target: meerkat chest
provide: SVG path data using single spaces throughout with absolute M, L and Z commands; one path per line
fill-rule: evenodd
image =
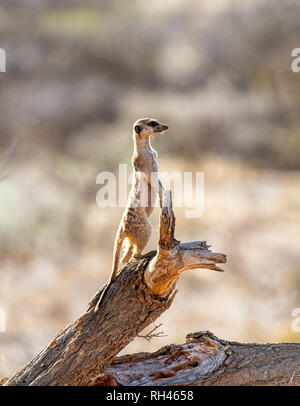
M 133 161 L 132 161 L 135 171 L 149 173 L 158 171 L 157 156 L 156 152 L 153 150 L 144 150 L 139 152 L 133 156 Z

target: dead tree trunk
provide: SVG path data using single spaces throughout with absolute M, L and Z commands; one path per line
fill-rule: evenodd
M 222 271 L 216 264 L 226 262 L 225 255 L 211 252 L 206 243 L 202 241 L 182 244 L 174 239 L 175 222 L 170 193 L 166 193 L 164 197 L 164 207 L 162 211 L 160 225 L 160 238 L 158 251 L 151 252 L 137 260 L 132 260 L 123 268 L 114 283 L 110 285 L 104 297 L 98 312 L 94 312 L 94 308 L 101 294 L 103 288 L 97 293 L 90 303 L 86 312 L 78 319 L 57 335 L 47 347 L 5 384 L 6 386 L 21 385 L 86 385 L 109 366 L 115 356 L 147 326 L 163 313 L 171 304 L 176 293 L 174 289 L 177 278 L 184 269 L 203 268 Z
M 216 264 L 226 262 L 225 255 L 212 253 L 204 242 L 181 243 L 174 238 L 175 220 L 171 205 L 171 197 L 168 193 L 165 197 L 165 206 L 161 215 L 159 248 L 157 252 L 153 251 L 138 259 L 130 261 L 123 269 L 113 284 L 109 287 L 98 312 L 94 313 L 94 308 L 101 294 L 102 289 L 95 295 L 84 314 L 64 330 L 34 359 L 5 384 L 9 386 L 18 385 L 191 385 L 300 385 L 300 344 L 243 344 L 221 340 L 208 332 L 200 332 L 188 335 L 186 344 L 180 345 L 168 345 L 152 354 L 134 354 L 117 358 L 114 356 L 170 306 L 176 293 L 174 289 L 179 274 L 186 269 L 203 268 L 222 271 Z
M 93 385 L 109 385 L 140 386 L 153 386 L 166 385 L 171 386 L 182 385 L 205 386 L 212 385 L 216 386 L 247 385 L 283 385 L 300 386 L 300 343 L 264 344 L 242 344 L 234 342 L 228 342 L 219 339 L 209 332 L 199 332 L 187 335 L 187 343 L 180 345 L 168 345 L 153 353 L 143 353 L 123 356 L 115 359 L 109 368 L 104 372 L 104 376 L 100 376 L 94 380 Z

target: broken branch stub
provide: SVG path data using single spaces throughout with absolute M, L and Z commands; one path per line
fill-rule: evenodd
M 224 270 L 216 264 L 221 263 L 226 263 L 226 255 L 218 253 L 211 252 L 205 241 L 200 241 L 181 243 L 175 239 L 174 235 L 175 231 L 175 216 L 172 207 L 172 199 L 170 191 L 165 191 L 163 201 L 163 207 L 160 219 L 160 237 L 158 250 L 156 255 L 150 262 L 144 274 L 144 280 L 150 291 L 151 295 L 158 297 L 165 297 L 169 295 L 174 288 L 176 282 L 181 272 L 188 269 L 203 268 L 221 272 Z
M 160 230 L 159 247 L 166 249 L 171 249 L 181 242 L 177 241 L 174 236 L 175 234 L 175 216 L 172 207 L 172 198 L 171 191 L 164 191 L 162 210 L 160 220 Z

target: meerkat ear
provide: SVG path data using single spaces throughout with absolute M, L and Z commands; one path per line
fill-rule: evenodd
M 141 126 L 139 125 L 135 125 L 134 130 L 139 136 L 142 130 Z

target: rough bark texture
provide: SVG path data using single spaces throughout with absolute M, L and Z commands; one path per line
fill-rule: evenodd
M 152 354 L 139 354 L 116 358 L 117 354 L 146 327 L 170 306 L 176 293 L 174 287 L 180 273 L 187 269 L 200 268 L 222 271 L 216 264 L 226 262 L 225 255 L 211 252 L 205 241 L 181 243 L 174 238 L 175 218 L 172 208 L 171 193 L 167 192 L 164 197 L 164 204 L 160 221 L 160 237 L 158 251 L 154 251 L 138 259 L 130 261 L 122 270 L 115 281 L 108 288 L 98 312 L 93 311 L 103 290 L 98 291 L 83 315 L 64 330 L 34 359 L 12 378 L 3 384 L 8 386 L 19 385 L 300 385 L 300 344 L 242 344 L 220 340 L 209 332 L 200 332 L 188 335 L 186 344 L 180 345 L 169 345 Z
M 188 335 L 186 344 L 180 345 L 169 345 L 152 354 L 137 354 L 118 358 L 114 357 L 146 327 L 170 306 L 176 293 L 174 287 L 180 273 L 187 269 L 200 268 L 222 271 L 216 264 L 226 262 L 226 255 L 211 252 L 205 241 L 181 243 L 174 238 L 175 226 L 175 218 L 172 208 L 171 193 L 167 192 L 164 197 L 164 203 L 160 221 L 160 237 L 158 251 L 154 251 L 138 259 L 130 261 L 119 274 L 115 282 L 110 285 L 98 311 L 93 311 L 103 289 L 97 292 L 83 315 L 64 330 L 34 359 L 12 378 L 3 384 L 8 386 L 19 385 L 300 385 L 300 344 L 242 344 L 221 340 L 208 332 L 200 332 Z
M 174 289 L 177 278 L 184 269 L 200 267 L 217 270 L 222 270 L 215 264 L 227 262 L 225 255 L 212 253 L 205 242 L 198 242 L 181 244 L 174 239 L 175 223 L 175 218 L 172 208 L 171 192 L 166 192 L 164 196 L 164 203 L 160 221 L 160 239 L 158 252 L 154 251 L 138 259 L 130 261 L 122 270 L 115 281 L 108 288 L 104 296 L 99 310 L 95 313 L 94 309 L 104 288 L 97 293 L 90 303 L 86 312 L 78 319 L 61 332 L 57 336 L 40 354 L 8 381 L 4 385 L 86 385 L 96 376 L 109 366 L 113 358 L 146 327 L 170 306 L 176 293 Z
M 196 386 L 209 385 L 283 385 L 300 386 L 300 343 L 264 344 L 243 344 L 221 340 L 209 332 L 200 332 L 187 335 L 187 342 L 181 345 L 168 345 L 153 353 L 142 353 L 124 356 L 115 359 L 109 368 L 104 371 L 104 376 L 100 376 L 94 380 L 94 385 L 103 385 L 110 384 L 130 386 L 135 385 L 139 386 L 160 385 L 192 385 Z
M 98 291 L 90 303 L 87 312 L 61 332 L 42 352 L 4 385 L 86 385 L 93 378 L 107 367 L 114 356 L 131 341 L 135 338 L 137 334 L 153 321 L 170 306 L 175 294 L 163 299 L 151 298 L 148 288 L 143 281 L 143 272 L 151 258 L 155 255 L 154 251 L 137 260 L 130 262 L 119 275 L 116 280 L 109 288 L 98 311 L 94 313 L 94 307 L 98 300 L 102 291 Z

